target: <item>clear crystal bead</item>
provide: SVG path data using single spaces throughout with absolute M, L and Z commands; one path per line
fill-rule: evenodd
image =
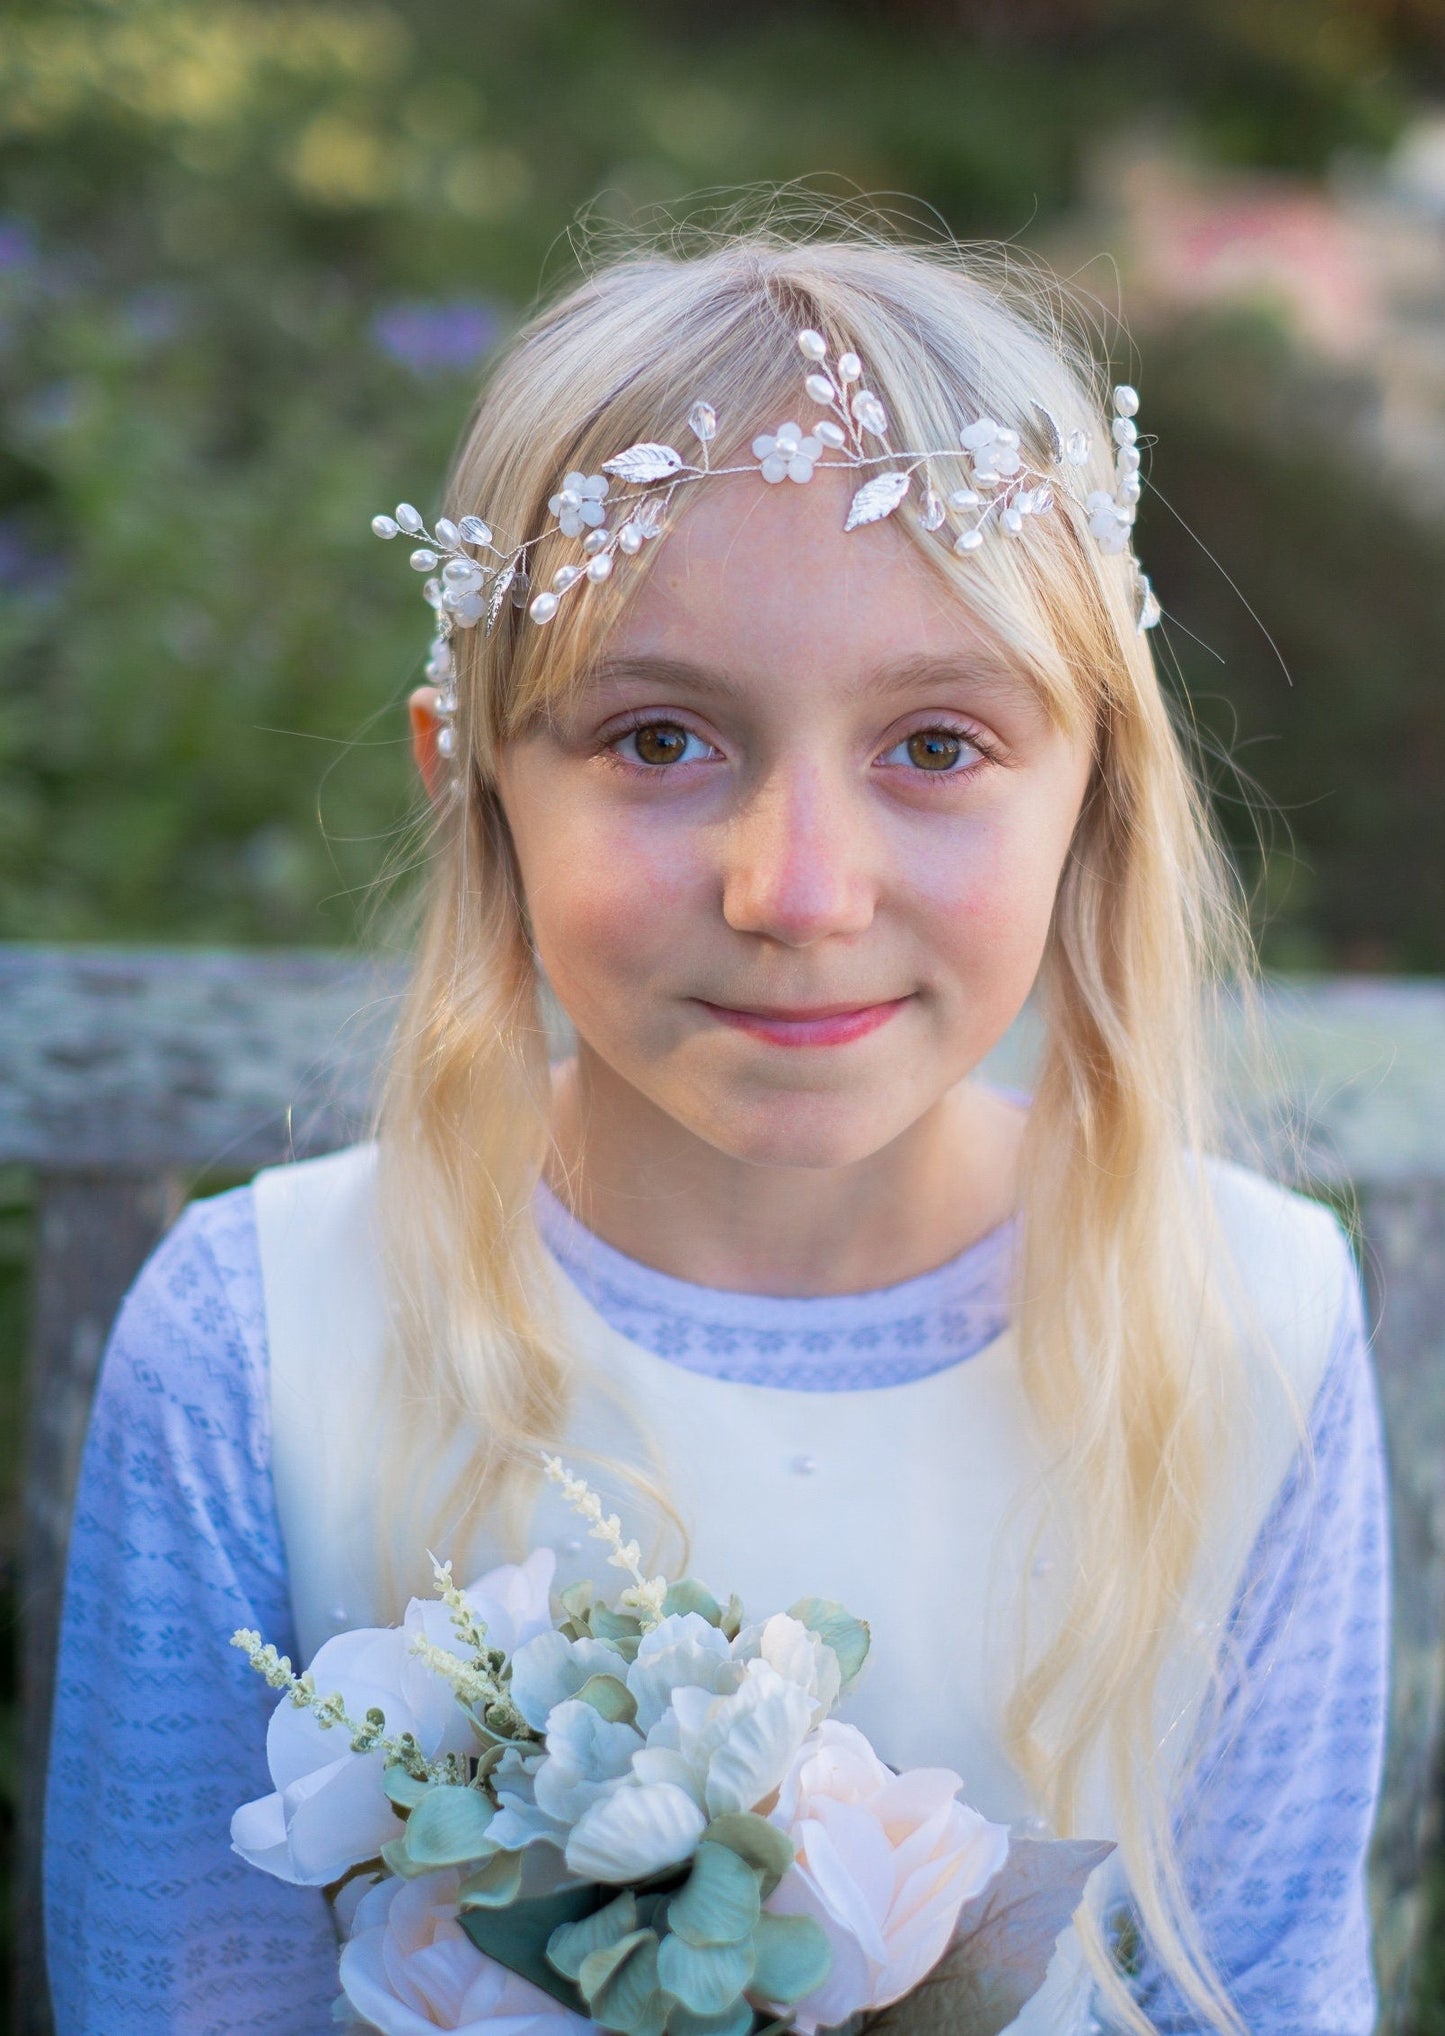
M 945 519 L 946 511 L 942 498 L 931 487 L 924 496 L 919 518 L 922 528 L 931 532 L 940 528 Z
M 1082 465 L 1086 463 L 1090 455 L 1091 445 L 1089 434 L 1081 429 L 1074 429 L 1068 435 L 1065 445 L 1065 454 L 1069 464 Z
M 371 519 L 371 528 L 374 534 L 380 538 L 391 540 L 398 534 L 399 526 L 393 518 L 384 514 L 378 514 Z
M 492 539 L 492 530 L 480 517 L 469 515 L 460 519 L 459 534 L 467 543 L 483 546 L 490 546 Z
M 697 401 L 692 405 L 688 419 L 689 427 L 697 439 L 704 444 L 710 443 L 715 437 L 717 428 L 717 418 L 715 410 L 711 404 L 703 401 Z
M 525 570 L 518 567 L 510 584 L 510 597 L 513 605 L 519 609 L 526 606 L 530 585 L 530 578 Z

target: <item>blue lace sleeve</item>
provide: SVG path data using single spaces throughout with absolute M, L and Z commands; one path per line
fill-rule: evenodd
M 253 1626 L 290 1652 L 291 1616 L 269 1473 L 269 1412 L 259 1269 L 249 1189 L 192 1207 L 151 1258 L 123 1307 L 105 1355 L 85 1451 L 70 1544 L 49 1773 L 44 1864 L 47 1945 L 58 2036 L 319 2036 L 336 1995 L 336 1942 L 321 1892 L 284 1885 L 247 1866 L 229 1850 L 229 1820 L 238 1803 L 269 1792 L 264 1732 L 275 1697 L 227 1642 L 234 1627 Z
M 1388 1513 L 1380 1418 L 1359 1282 L 1351 1260 L 1344 1304 L 1311 1419 L 1313 1468 L 1302 1453 L 1281 1489 L 1257 1540 L 1234 1614 L 1235 1664 L 1218 1727 L 1194 1774 L 1177 1828 L 1185 1877 L 1211 1952 L 1251 2036 L 1370 2036 L 1377 2015 L 1364 1873 L 1383 1760 L 1389 1649 Z M 1148 1958 L 1147 1950 L 1135 1993 L 1162 2036 L 1182 2036 L 1201 2027 Z

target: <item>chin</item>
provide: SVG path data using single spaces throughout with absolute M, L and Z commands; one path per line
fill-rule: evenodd
M 804 1170 L 830 1170 L 858 1163 L 885 1147 L 913 1121 L 911 1117 L 900 1119 L 896 1108 L 889 1112 L 869 1110 L 856 1095 L 784 1095 L 775 1093 L 730 1101 L 719 1098 L 714 1108 L 701 1116 L 691 1113 L 689 1126 L 697 1136 L 734 1159 L 761 1167 Z

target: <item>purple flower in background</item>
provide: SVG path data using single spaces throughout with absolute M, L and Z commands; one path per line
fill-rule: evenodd
M 16 271 L 32 267 L 37 260 L 38 250 L 33 231 L 27 223 L 15 218 L 0 218 L 0 272 Z
M 381 307 L 371 319 L 372 340 L 384 354 L 422 377 L 468 369 L 494 343 L 501 325 L 496 310 L 482 298 L 459 298 L 445 301 L 403 300 Z

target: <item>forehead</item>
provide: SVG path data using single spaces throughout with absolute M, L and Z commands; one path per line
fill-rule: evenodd
M 844 531 L 849 502 L 859 483 L 855 473 L 819 468 L 808 483 L 765 484 L 754 475 L 729 476 L 684 492 L 651 559 L 646 579 L 599 651 L 598 668 L 613 671 L 633 657 L 662 658 L 737 674 L 792 672 L 828 679 L 830 690 L 859 691 L 878 671 L 962 658 L 1033 691 L 1020 668 L 891 520 Z

